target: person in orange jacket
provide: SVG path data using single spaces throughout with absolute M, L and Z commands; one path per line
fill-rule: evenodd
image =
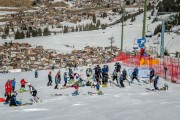
M 27 83 L 23 78 L 20 82 L 21 84 L 21 88 L 25 88 L 25 84 Z

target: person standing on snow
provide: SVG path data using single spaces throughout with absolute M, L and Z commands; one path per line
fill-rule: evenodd
M 36 68 L 35 73 L 35 78 L 38 78 L 38 72 Z
M 135 78 L 138 82 L 139 83 L 140 82 L 138 78 L 138 68 L 136 67 L 132 73 L 132 79 L 130 83 L 132 83 Z
M 55 79 L 55 84 L 56 84 L 54 89 L 58 89 L 58 85 L 60 82 L 60 71 L 56 74 Z
M 74 96 L 79 95 L 78 88 L 79 90 L 79 86 L 76 84 L 75 84 L 72 86 L 76 89 L 75 90 L 72 94 Z
M 159 76 L 156 76 L 154 80 L 154 88 L 155 90 L 159 90 L 159 88 L 157 86 L 159 78 Z
M 55 67 L 53 63 L 52 69 L 54 72 Z
M 129 84 L 130 87 L 130 83 L 128 79 L 127 78 L 127 72 L 125 68 L 124 68 L 122 72 L 123 78 L 123 80 L 127 80 L 127 81 Z
M 25 88 L 25 83 L 27 83 L 23 78 L 20 82 L 21 84 L 21 88 Z
M 14 89 L 15 91 L 15 87 L 16 83 L 15 78 L 13 78 L 12 83 L 12 91 L 15 92 Z
M 123 78 L 125 80 L 127 80 L 127 72 L 124 68 L 122 72 Z
M 74 63 L 74 70 L 78 70 L 77 65 L 77 63 Z
M 67 72 L 64 72 L 64 83 L 65 81 L 64 86 L 66 86 L 68 77 L 67 74 Z
M 73 72 L 71 68 L 69 68 L 69 72 L 68 73 L 70 80 L 73 80 L 74 78 Z
M 37 96 L 37 90 L 33 87 L 35 86 L 33 86 L 29 83 L 26 84 L 29 86 L 30 95 L 31 93 L 33 102 L 39 102 L 39 98 Z
M 118 83 L 118 77 L 117 79 L 118 75 L 116 69 L 114 70 L 112 75 L 113 79 L 112 79 L 114 83 L 114 81 L 115 79 L 118 85 L 119 81 Z
M 91 68 L 87 68 L 86 71 L 87 80 L 89 80 L 92 75 L 92 69 Z
M 5 103 L 8 103 L 10 99 L 12 90 L 12 85 L 10 80 L 8 80 L 5 85 L 5 94 L 6 98 Z
M 120 81 L 120 83 L 121 87 L 125 87 L 123 81 L 124 81 L 123 74 L 121 74 L 119 79 Z
M 153 80 L 151 79 L 154 77 L 155 73 L 153 68 L 151 68 L 150 71 L 150 80 L 149 80 L 151 84 Z
M 108 76 L 108 68 L 105 64 L 104 67 L 102 69 L 102 77 L 103 83 L 104 85 L 106 81 L 107 83 L 106 79 Z
M 95 71 L 95 75 L 97 79 L 97 82 L 100 82 L 101 77 L 102 79 L 101 72 L 102 74 L 101 68 L 98 64 L 94 69 Z
M 116 62 L 115 67 L 116 65 L 116 71 L 119 72 L 120 72 L 121 68 L 121 66 L 119 62 Z
M 47 84 L 47 86 L 52 86 L 52 79 L 51 70 L 48 75 L 48 80 L 49 80 Z

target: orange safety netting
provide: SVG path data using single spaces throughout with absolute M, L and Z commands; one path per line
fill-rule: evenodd
M 160 59 L 161 58 L 153 58 L 149 56 L 144 57 L 139 54 L 135 55 L 128 54 L 124 53 L 121 53 L 119 54 L 110 60 L 110 62 L 112 62 L 121 61 L 124 65 L 129 66 L 139 66 L 149 68 L 153 68 L 155 70 L 156 74 L 164 78 L 172 81 L 173 82 L 180 83 L 180 58 L 165 57 Z

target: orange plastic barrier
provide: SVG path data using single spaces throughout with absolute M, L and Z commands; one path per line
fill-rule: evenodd
M 4 98 L 0 98 L 0 102 L 5 102 L 5 99 Z

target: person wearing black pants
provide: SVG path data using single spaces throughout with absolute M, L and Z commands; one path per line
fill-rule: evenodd
M 132 75 L 132 79 L 130 83 L 132 83 L 135 78 L 138 82 L 139 83 L 140 82 L 138 78 L 136 77 L 138 77 L 138 73 L 135 71 L 133 71 Z
M 64 72 L 64 83 L 65 81 L 64 86 L 66 86 L 67 82 L 67 77 L 68 79 L 67 74 L 67 72 Z
M 47 84 L 47 86 L 51 86 L 52 84 L 52 76 L 50 71 L 48 75 L 48 80 L 49 80 Z
M 116 68 L 113 72 L 113 81 L 116 80 L 118 85 L 119 82 L 118 81 L 117 74 Z
M 122 73 L 120 76 L 120 83 L 121 87 L 125 87 L 123 82 L 124 80 Z

